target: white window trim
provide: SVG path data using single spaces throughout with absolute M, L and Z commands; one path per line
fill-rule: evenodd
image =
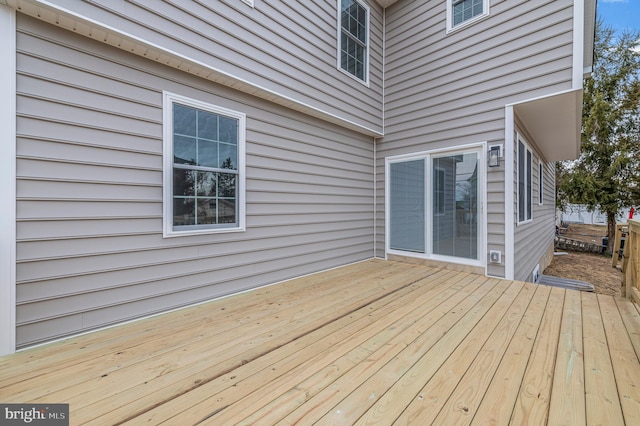
M 538 170 L 539 174 L 538 189 L 539 192 L 538 197 L 538 205 L 541 206 L 544 204 L 544 166 L 541 160 L 539 160 L 539 165 Z
M 525 200 L 527 195 L 529 196 L 532 211 L 528 212 L 526 202 L 525 205 L 525 219 L 521 221 L 519 213 L 520 209 L 519 178 L 520 168 L 519 157 L 519 143 L 523 144 L 525 152 L 525 165 L 526 163 L 527 153 L 531 153 L 532 162 L 531 179 L 533 178 L 533 152 L 530 147 L 525 138 L 523 138 L 518 132 L 516 139 L 516 177 L 515 181 L 516 185 L 516 205 L 517 225 L 523 225 L 533 221 L 533 185 L 531 181 L 531 190 L 529 194 L 525 194 Z M 525 169 L 525 191 L 527 186 L 527 175 Z M 531 218 L 526 218 L 530 215 L 526 213 L 530 213 Z
M 490 0 L 483 0 L 483 13 L 472 18 L 457 25 L 453 26 L 453 0 L 447 0 L 446 3 L 447 7 L 446 16 L 446 32 L 447 34 L 468 26 L 486 18 L 490 15 Z
M 367 30 L 366 39 L 365 62 L 365 79 L 363 80 L 359 79 L 359 78 L 343 69 L 341 65 L 341 39 L 342 35 L 341 22 L 341 18 L 342 0 L 337 0 L 337 21 L 336 19 L 337 26 L 337 55 L 336 62 L 338 71 L 348 76 L 354 80 L 368 87 L 369 87 L 370 51 L 370 8 L 366 3 L 360 0 L 353 0 L 365 8 L 367 16 L 366 19 Z
M 163 234 L 164 238 L 197 235 L 236 232 L 244 232 L 246 228 L 246 209 L 245 202 L 246 182 L 245 163 L 246 125 L 246 114 L 200 101 L 180 95 L 164 91 L 163 96 Z M 174 231 L 172 222 L 173 200 L 173 111 L 171 107 L 174 102 L 226 116 L 238 119 L 238 174 L 237 181 L 238 225 L 233 227 L 209 228 Z
M 246 4 L 252 8 L 254 8 L 254 0 L 241 0 L 242 2 Z
M 487 211 L 485 207 L 487 190 L 486 175 L 486 160 L 487 141 L 479 143 L 445 148 L 387 157 L 385 159 L 385 259 L 390 255 L 395 255 L 440 261 L 470 266 L 484 267 L 486 273 L 487 263 L 486 254 L 487 238 L 486 234 L 488 220 Z M 425 223 L 425 232 L 427 233 L 425 241 L 425 253 L 412 252 L 392 249 L 390 245 L 390 166 L 394 163 L 416 160 L 426 160 L 425 175 L 425 187 L 430 188 L 432 184 L 432 172 L 433 168 L 431 162 L 432 158 L 451 153 L 463 153 L 465 152 L 478 152 L 478 178 L 480 211 L 478 227 L 478 259 L 476 260 L 458 257 L 438 255 L 433 253 L 432 241 L 429 237 L 433 224 L 430 210 L 428 212 Z M 425 208 L 433 209 L 433 204 L 428 197 L 433 193 L 428 190 L 426 196 Z

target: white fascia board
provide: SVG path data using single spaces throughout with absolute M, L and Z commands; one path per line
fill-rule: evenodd
M 584 69 L 584 21 L 585 17 L 584 4 L 584 0 L 574 0 L 573 13 L 574 11 L 573 22 L 573 50 L 572 89 L 577 90 L 583 88 Z
M 203 62 L 144 39 L 55 4 L 46 0 L 3 0 L 11 7 L 21 12 L 62 28 L 147 58 L 177 69 L 277 104 L 363 134 L 374 137 L 380 137 L 384 136 L 381 130 L 374 129 L 322 109 L 234 75 Z
M 0 65 L 0 158 L 3 162 L 0 166 L 0 321 L 0 356 L 14 353 L 16 345 L 16 316 L 15 312 L 16 304 L 16 15 L 13 9 L 0 5 L 0 57 L 2 61 Z

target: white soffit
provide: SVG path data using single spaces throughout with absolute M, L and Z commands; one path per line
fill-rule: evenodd
M 576 90 L 523 102 L 513 105 L 515 113 L 522 122 L 534 140 L 535 145 L 540 149 L 546 161 L 556 161 L 576 159 L 579 155 L 580 145 L 582 98 L 582 90 Z

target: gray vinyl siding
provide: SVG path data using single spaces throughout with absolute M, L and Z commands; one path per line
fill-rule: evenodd
M 486 141 L 488 145 L 505 143 L 505 105 L 570 89 L 572 77 L 573 2 L 568 0 L 536 2 L 522 0 L 510 1 L 491 1 L 489 17 L 446 35 L 446 3 L 442 1 L 412 1 L 400 0 L 386 10 L 385 101 L 385 136 L 377 143 L 377 253 L 384 252 L 384 161 L 385 157 Z M 488 264 L 488 275 L 504 276 L 505 233 L 504 228 L 504 160 L 500 168 L 487 169 L 487 250 L 501 250 L 504 262 L 500 265 Z
M 190 75 L 143 58 L 18 14 L 17 53 L 17 338 L 19 347 L 73 334 L 364 259 L 373 257 L 373 146 L 371 138 Z M 162 239 L 162 94 L 165 90 L 247 114 L 246 163 L 246 232 Z
M 370 28 L 369 87 L 337 69 L 337 14 L 338 0 L 312 0 L 300 2 L 282 1 L 256 1 L 253 8 L 240 0 L 222 0 L 163 2 L 152 0 L 101 0 L 89 2 L 73 0 L 53 0 L 51 3 L 152 44 L 192 59 L 269 92 L 274 92 L 304 108 L 308 106 L 375 132 L 382 133 L 382 86 L 383 11 L 375 1 L 362 0 L 370 6 Z M 146 55 L 145 49 L 130 49 L 141 55 Z
M 555 237 L 555 167 L 553 163 L 545 163 L 535 145 L 535 141 L 521 124 L 520 120 L 516 116 L 516 123 L 515 130 L 524 138 L 532 152 L 532 190 L 533 194 L 532 207 L 532 221 L 516 224 L 514 237 L 515 249 L 515 280 L 531 281 L 534 268 L 539 264 L 541 275 L 547 265 L 544 262 L 544 257 L 552 245 Z M 514 167 L 515 173 L 514 200 L 514 209 L 517 223 L 517 193 L 518 189 L 517 180 L 517 136 L 513 135 L 515 142 L 514 155 L 515 160 Z M 543 180 L 544 200 L 543 205 L 539 206 L 539 161 L 543 161 Z
M 504 159 L 501 159 L 501 167 L 493 169 L 488 167 L 487 180 L 487 198 L 485 204 L 487 208 L 487 263 L 490 251 L 496 250 L 501 252 L 501 263 L 488 263 L 487 273 L 492 276 L 501 277 L 506 277 L 505 266 L 505 256 L 506 252 L 505 245 L 505 232 L 504 228 L 505 218 L 505 204 Z

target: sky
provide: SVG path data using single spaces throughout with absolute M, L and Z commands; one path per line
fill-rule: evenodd
M 617 31 L 621 31 L 625 29 L 631 30 L 636 32 L 640 31 L 640 0 L 597 0 L 597 13 L 598 17 L 603 19 L 605 23 Z

